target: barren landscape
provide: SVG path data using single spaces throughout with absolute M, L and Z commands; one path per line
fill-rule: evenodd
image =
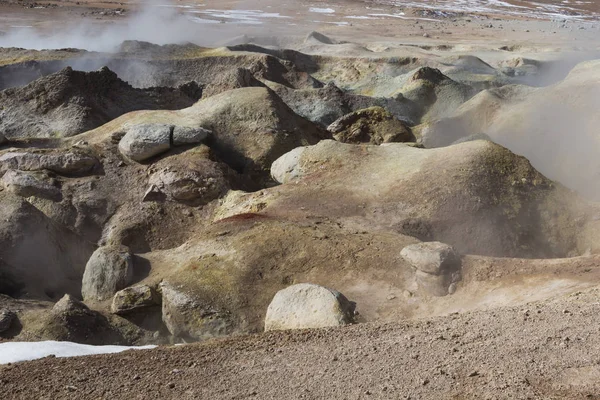
M 522 1 L 316 1 L 94 2 L 46 2 L 12 1 L 0 3 L 0 397 L 4 399 L 59 398 L 122 399 L 251 398 L 555 399 L 600 398 L 600 342 L 597 317 L 600 303 L 600 139 L 598 133 L 600 94 L 600 7 L 594 2 Z M 13 344 L 42 341 L 70 342 L 88 345 L 159 346 L 153 349 L 70 358 L 20 356 Z

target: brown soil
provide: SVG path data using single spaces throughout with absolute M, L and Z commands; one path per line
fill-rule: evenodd
M 600 390 L 600 343 L 594 318 L 598 313 L 599 289 L 594 289 L 543 303 L 534 303 L 518 308 L 507 308 L 385 325 L 363 324 L 337 329 L 270 333 L 146 351 L 132 351 L 120 354 L 66 359 L 50 358 L 0 367 L 0 398 L 7 399 L 235 399 L 250 398 L 271 399 L 374 398 L 415 399 L 482 399 L 486 398 L 555 399 L 597 398 Z

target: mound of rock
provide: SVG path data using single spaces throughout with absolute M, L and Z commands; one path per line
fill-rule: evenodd
M 410 129 L 406 124 L 394 117 L 391 113 L 380 107 L 372 107 L 365 109 L 359 110 L 344 116 L 334 122 L 327 128 L 336 140 L 346 143 L 369 143 L 378 145 L 383 143 L 398 142 L 404 142 L 415 141 Z
M 297 284 L 281 290 L 275 295 L 268 308 L 265 319 L 265 331 L 276 330 L 318 328 L 341 326 L 351 323 L 354 319 L 355 304 L 347 300 L 345 296 L 334 290 L 312 284 Z
M 191 106 L 199 99 L 188 95 L 194 91 L 161 87 L 145 89 L 136 89 L 118 78 L 115 73 L 106 68 L 93 72 L 79 72 L 68 67 L 58 72 L 40 78 L 23 87 L 4 90 L 0 94 L 0 130 L 8 139 L 31 138 L 51 138 L 72 136 L 97 127 L 125 113 L 136 110 L 161 109 L 173 110 Z
M 492 142 L 479 140 L 442 148 L 429 150 L 416 148 L 403 144 L 389 144 L 382 146 L 349 145 L 333 141 L 323 141 L 316 145 L 288 153 L 273 164 L 273 178 L 285 184 L 278 187 L 267 200 L 264 195 L 256 200 L 267 204 L 262 211 L 271 215 L 289 215 L 290 205 L 306 214 L 341 218 L 369 229 L 375 228 L 393 230 L 427 241 L 438 240 L 450 244 L 462 253 L 505 256 L 539 257 L 562 256 L 583 251 L 580 242 L 586 236 L 577 225 L 586 223 L 593 208 L 573 193 L 549 180 L 535 170 L 527 160 Z M 552 215 L 570 215 L 568 221 Z M 310 182 L 310 186 L 298 185 L 299 182 Z M 339 199 L 344 199 L 342 208 Z

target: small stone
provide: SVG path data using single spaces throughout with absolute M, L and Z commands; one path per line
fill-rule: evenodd
M 387 300 L 391 300 L 396 299 L 396 296 L 394 295 L 388 295 L 387 298 Z
M 474 371 L 472 372 L 467 376 L 471 377 L 475 377 L 480 375 L 479 374 L 478 371 Z
M 175 384 L 171 382 L 167 384 L 167 386 L 170 390 L 171 389 L 175 388 Z
M 142 378 L 138 375 L 135 375 L 133 378 L 133 380 L 139 380 Z
M 69 385 L 67 386 L 66 387 L 67 391 L 72 392 L 76 391 L 78 388 L 75 386 Z
M 413 297 L 413 293 L 412 292 L 408 290 L 404 290 L 403 292 L 403 296 L 406 298 L 410 298 Z

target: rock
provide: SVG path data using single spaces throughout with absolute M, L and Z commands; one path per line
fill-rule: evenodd
M 85 304 L 72 296 L 66 293 L 52 308 L 52 312 L 56 314 L 84 313 L 91 311 Z
M 407 246 L 399 254 L 416 269 L 425 273 L 436 275 L 440 275 L 457 270 L 461 263 L 460 258 L 452 246 L 439 242 L 425 242 Z
M 38 317 L 34 334 L 44 340 L 69 341 L 88 344 L 128 344 L 132 338 L 140 338 L 142 333 L 139 328 L 121 319 L 115 323 L 100 312 L 91 309 L 71 295 L 65 294 L 54 306 L 50 312 Z M 123 334 L 130 335 L 127 339 Z
M 48 299 L 53 294 L 78 293 L 85 264 L 94 250 L 94 246 L 86 240 L 51 219 L 28 201 L 6 190 L 1 190 L 0 195 L 0 268 L 0 289 L 7 294 L 25 293 L 32 298 Z M 47 202 L 53 205 L 57 203 Z
M 426 242 L 407 246 L 399 254 L 416 269 L 415 277 L 418 287 L 430 295 L 439 296 L 443 296 L 454 293 L 456 288 L 456 284 L 461 278 L 460 272 L 461 264 L 460 258 L 452 247 L 446 244 L 438 242 Z
M 72 151 L 62 152 L 53 150 L 49 152 L 8 152 L 0 155 L 0 169 L 14 169 L 24 171 L 36 171 L 45 169 L 59 174 L 72 175 L 82 175 L 87 173 L 94 169 L 99 162 L 95 157 L 80 151 Z
M 111 312 L 120 315 L 131 313 L 150 307 L 158 305 L 161 303 L 160 297 L 152 287 L 145 285 L 139 285 L 137 286 L 129 287 L 119 291 L 114 296 L 111 307 Z
M 206 139 L 211 132 L 208 130 L 200 127 L 198 128 L 185 127 L 179 126 L 174 126 L 172 134 L 173 145 L 177 146 L 182 145 L 191 144 L 195 144 L 200 143 Z
M 153 190 L 145 195 L 145 202 L 151 199 L 175 201 L 194 206 L 202 205 L 222 196 L 233 186 L 237 185 L 239 178 L 236 172 L 231 169 L 225 164 L 210 160 L 210 150 L 205 146 L 200 146 L 159 161 L 154 164 L 155 172 L 150 177 L 148 182 Z
M 212 307 L 189 294 L 182 289 L 166 281 L 160 283 L 160 288 L 162 295 L 162 315 L 163 321 L 171 334 L 185 340 L 202 340 L 214 337 L 222 336 L 231 333 L 232 326 L 232 322 L 228 313 Z
M 1 133 L 0 134 L 0 145 L 6 143 L 7 141 L 6 137 Z
M 172 126 L 161 124 L 143 124 L 141 125 L 136 125 L 129 129 L 125 135 L 120 141 L 118 146 L 121 154 L 135 161 L 143 161 L 169 150 L 171 145 L 171 136 L 173 128 Z
M 268 308 L 265 319 L 265 331 L 295 329 L 318 328 L 340 326 L 352 323 L 354 319 L 355 304 L 349 301 L 340 292 L 313 284 L 304 283 L 291 286 L 276 293 Z
M 13 321 L 16 316 L 15 313 L 10 310 L 6 309 L 0 309 L 0 334 L 8 330 L 10 327 Z
M 370 108 L 359 110 L 344 116 L 332 123 L 327 129 L 333 135 L 336 140 L 346 143 L 365 143 L 378 144 L 392 142 L 402 142 L 415 141 L 410 129 L 401 121 L 397 119 L 390 113 L 381 107 L 370 107 Z
M 105 67 L 97 71 L 88 72 L 76 71 L 68 67 L 55 73 L 47 74 L 24 86 L 4 90 L 0 95 L 0 130 L 8 139 L 27 138 L 45 138 L 70 137 L 95 128 L 130 111 L 162 109 L 171 110 L 189 107 L 197 101 L 200 97 L 189 97 L 192 92 L 189 88 L 172 88 L 160 87 L 141 89 L 134 88 L 126 82 L 120 79 L 117 74 Z
M 300 175 L 300 165 L 299 161 L 302 154 L 307 147 L 299 147 L 285 154 L 274 161 L 271 167 L 271 176 L 276 182 L 285 183 L 294 179 Z
M 2 177 L 2 183 L 7 190 L 22 197 L 29 197 L 33 196 L 47 199 L 55 201 L 60 201 L 62 197 L 61 190 L 57 187 L 45 176 L 40 174 L 36 176 L 30 173 L 14 170 L 8 170 Z
M 100 301 L 108 299 L 114 295 L 117 291 L 122 289 L 131 283 L 133 272 L 133 260 L 128 248 L 124 246 L 105 246 L 97 249 L 92 255 L 86 265 L 82 283 L 82 294 L 85 301 Z

